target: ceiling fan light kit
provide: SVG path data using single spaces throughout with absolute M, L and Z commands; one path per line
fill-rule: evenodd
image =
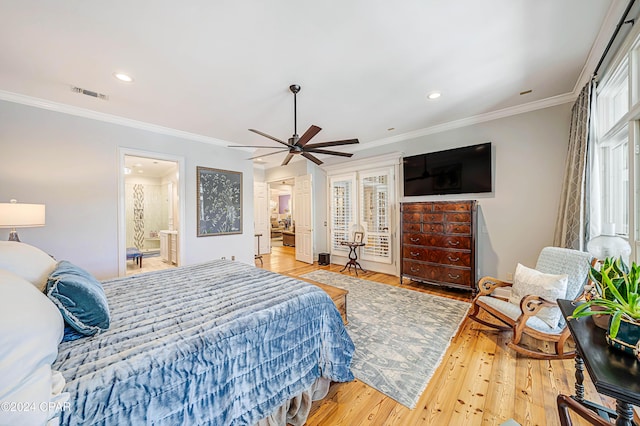
M 308 143 L 322 128 L 312 125 L 306 130 L 302 136 L 297 135 L 297 107 L 296 96 L 302 88 L 297 84 L 293 84 L 288 87 L 294 96 L 294 133 L 286 142 L 260 131 L 253 129 L 248 130 L 286 146 L 286 148 L 276 147 L 252 146 L 260 148 L 281 148 L 279 151 L 250 158 L 255 159 L 288 151 L 288 153 L 281 165 L 287 165 L 295 155 L 299 154 L 318 165 L 323 164 L 323 162 L 312 154 L 322 154 L 346 157 L 350 157 L 354 154 L 323 149 L 321 148 L 359 143 L 358 139 L 350 139 L 333 141 L 310 144 Z

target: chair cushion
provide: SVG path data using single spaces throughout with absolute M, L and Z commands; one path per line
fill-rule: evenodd
M 566 294 L 567 288 L 568 274 L 545 274 L 534 269 L 528 268 L 518 263 L 515 274 L 512 289 L 512 293 L 508 301 L 517 306 L 519 311 L 519 305 L 522 298 L 528 295 L 535 295 L 554 302 L 560 298 L 564 298 Z M 536 316 L 553 328 L 558 325 L 561 313 L 558 307 L 545 307 L 540 310 Z
M 578 297 L 583 291 L 584 285 L 587 283 L 588 273 L 593 256 L 589 253 L 576 250 L 558 247 L 545 247 L 541 251 L 536 264 L 535 269 L 543 273 L 556 274 L 568 274 L 567 292 L 564 299 L 572 300 Z M 563 327 L 566 323 L 564 317 L 560 316 L 558 327 Z
M 521 314 L 519 307 L 509 302 L 490 296 L 479 296 L 478 302 L 482 303 L 493 309 L 505 314 L 515 322 Z M 562 332 L 562 328 L 554 327 L 550 327 L 548 324 L 537 317 L 530 317 L 525 325 L 535 330 L 549 334 L 559 334 Z

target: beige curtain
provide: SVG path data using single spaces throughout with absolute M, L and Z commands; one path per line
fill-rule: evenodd
M 591 119 L 591 99 L 593 82 L 589 82 L 582 90 L 572 109 L 568 151 L 565 167 L 565 173 L 554 237 L 554 246 L 581 250 L 585 250 L 588 217 L 587 200 L 587 173 L 588 143 L 590 135 Z

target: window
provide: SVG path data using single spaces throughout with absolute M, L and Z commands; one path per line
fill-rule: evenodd
M 331 177 L 330 182 L 330 220 L 331 224 L 330 233 L 331 253 L 344 256 L 348 253 L 348 248 L 339 244 L 343 241 L 352 241 L 354 232 L 356 227 L 363 227 L 365 236 L 365 244 L 360 253 L 360 259 L 392 264 L 391 236 L 392 224 L 392 200 L 394 200 L 393 181 L 393 167 L 385 168 Z
M 331 253 L 345 255 L 348 251 L 348 247 L 340 245 L 340 241 L 348 241 L 352 238 L 349 235 L 350 229 L 355 222 L 354 218 L 355 206 L 354 190 L 355 188 L 355 173 L 350 175 L 334 177 L 330 179 L 330 222 L 331 220 L 330 235 Z
M 391 263 L 390 236 L 391 223 L 390 214 L 390 194 L 392 187 L 390 184 L 390 176 L 391 170 L 382 170 L 380 171 L 362 173 L 359 175 L 360 187 L 360 224 L 365 228 L 366 241 L 366 245 L 363 250 L 362 259 L 370 260 L 387 263 Z
M 602 138 L 597 144 L 599 155 L 601 187 L 601 193 L 600 200 L 602 208 L 602 220 L 603 224 L 614 223 L 616 234 L 628 236 L 629 232 L 629 162 L 628 129 L 627 124 L 623 128 L 608 138 Z

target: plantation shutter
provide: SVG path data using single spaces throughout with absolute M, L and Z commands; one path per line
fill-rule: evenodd
M 360 202 L 359 223 L 365 230 L 365 245 L 361 252 L 361 259 L 391 264 L 392 260 L 390 243 L 391 237 L 392 220 L 391 216 L 392 212 L 391 203 L 393 199 L 393 168 L 387 168 L 378 170 L 359 173 L 359 192 Z
M 355 218 L 356 205 L 355 192 L 355 174 L 338 176 L 330 178 L 330 215 L 331 219 L 330 236 L 331 253 L 343 256 L 348 252 L 348 247 L 340 245 L 340 241 L 350 241 L 352 238 L 349 234 L 350 229 L 354 222 Z

